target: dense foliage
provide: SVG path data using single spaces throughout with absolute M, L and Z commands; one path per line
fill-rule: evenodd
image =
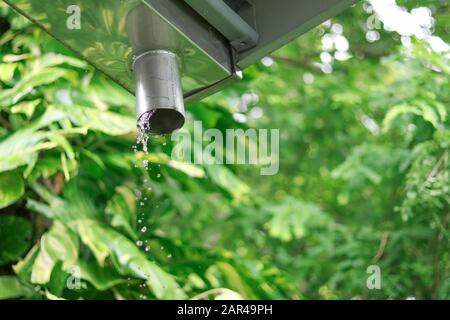
M 450 298 L 449 226 L 450 222 L 450 67 L 448 50 L 436 50 L 428 37 L 406 36 L 382 26 L 387 22 L 374 21 L 375 13 L 369 3 L 359 3 L 245 71 L 245 80 L 202 102 L 190 106 L 187 126 L 191 131 L 193 119 L 202 120 L 205 128 L 280 128 L 280 172 L 273 176 L 259 176 L 259 167 L 236 165 L 191 165 L 170 159 L 173 143 L 169 137 L 153 137 L 150 142 L 148 155 L 132 149 L 136 139 L 134 97 L 86 64 L 58 42 L 1 3 L 0 12 L 0 298 L 64 299 L 245 298 L 255 299 L 342 298 Z M 433 12 L 435 41 L 450 42 L 450 3 L 446 0 L 397 0 L 408 10 L 426 6 Z M 369 290 L 366 285 L 367 267 L 376 264 L 381 270 L 381 290 Z M 146 171 L 140 161 L 149 159 L 150 169 Z

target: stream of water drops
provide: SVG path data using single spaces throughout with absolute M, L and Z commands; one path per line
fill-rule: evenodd
M 148 145 L 150 141 L 150 136 L 148 132 L 150 131 L 149 124 L 149 120 L 153 113 L 149 112 L 140 117 L 138 124 L 138 132 L 136 144 L 131 147 L 135 154 L 139 151 L 143 152 L 142 160 L 141 161 L 142 165 L 145 170 L 147 177 L 142 180 L 142 187 L 138 190 L 135 191 L 137 207 L 137 229 L 140 235 L 136 242 L 136 246 L 147 254 L 151 252 L 151 247 L 146 239 L 147 233 L 150 229 L 147 223 L 148 218 L 145 212 L 144 208 L 149 199 L 150 193 L 153 191 L 150 182 L 150 177 L 147 172 L 151 170 L 150 164 L 148 159 L 149 151 Z M 158 180 L 161 178 L 161 173 L 154 174 Z M 170 254 L 165 255 L 170 259 L 173 256 Z M 160 208 L 157 203 L 154 208 Z M 161 251 L 164 251 L 164 247 L 161 245 Z M 161 168 L 160 163 L 156 167 Z M 137 164 L 136 168 L 140 168 Z M 162 144 L 165 146 L 166 142 Z
M 144 249 L 145 252 L 149 252 L 149 247 L 147 244 L 147 240 L 142 240 L 141 238 L 145 237 L 148 227 L 145 225 L 146 221 L 146 216 L 144 210 L 145 202 L 149 199 L 145 194 L 151 192 L 151 188 L 148 184 L 148 179 L 146 178 L 142 180 L 143 184 L 140 190 L 135 191 L 136 195 L 137 211 L 137 227 L 140 233 L 139 240 L 136 241 L 136 245 L 141 249 Z M 150 136 L 148 132 L 150 131 L 149 124 L 149 120 L 153 113 L 149 112 L 142 115 L 139 119 L 137 125 L 138 131 L 136 143 L 132 148 L 135 153 L 141 150 L 143 152 L 142 161 L 142 165 L 146 172 L 150 169 L 148 157 L 149 152 L 148 147 Z
M 153 115 L 155 111 L 151 111 L 144 114 L 139 118 L 137 126 L 138 128 L 137 145 L 142 145 L 142 151 L 144 152 L 144 158 L 142 161 L 143 166 L 147 171 L 149 168 L 149 162 L 145 157 L 148 153 L 149 131 L 150 133 L 150 119 Z

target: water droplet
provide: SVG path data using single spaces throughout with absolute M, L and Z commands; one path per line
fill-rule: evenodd
M 140 205 L 143 206 L 144 206 L 144 202 L 140 202 Z
M 136 245 L 139 247 L 141 247 L 143 244 L 144 243 L 140 240 L 136 242 Z
M 167 258 L 170 258 L 168 259 L 172 258 L 172 256 L 170 253 L 168 256 L 167 254 Z
M 141 144 L 142 145 L 142 149 L 144 153 L 148 154 L 148 144 L 149 136 L 147 132 L 151 131 L 150 130 L 149 125 L 149 121 L 152 116 L 154 113 L 154 111 L 144 113 L 139 119 L 138 124 L 138 131 L 137 144 Z
M 142 219 L 139 219 L 138 222 L 140 225 L 142 223 Z
M 144 233 L 147 231 L 147 226 L 146 228 L 145 226 L 141 228 L 141 232 Z
M 144 197 L 144 201 L 147 201 L 149 199 L 146 197 Z
M 145 252 L 149 252 L 151 248 L 148 246 L 146 247 L 145 248 Z
M 160 178 L 161 176 L 161 174 L 157 174 L 157 178 Z

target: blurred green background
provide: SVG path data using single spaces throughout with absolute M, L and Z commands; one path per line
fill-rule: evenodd
M 136 142 L 134 97 L 82 61 L 54 39 L 1 3 L 0 15 L 0 298 L 53 299 L 380 299 L 450 299 L 449 223 L 450 213 L 449 107 L 450 103 L 450 2 L 446 0 L 397 0 L 397 8 L 417 24 L 406 28 L 384 12 L 382 4 L 395 1 L 361 2 L 244 71 L 244 80 L 209 98 L 188 108 L 187 129 L 192 130 L 193 120 L 202 120 L 204 128 L 247 128 L 280 129 L 280 172 L 273 176 L 260 176 L 258 166 L 228 165 L 203 166 L 183 164 L 170 159 L 173 143 L 169 137 L 153 137 L 147 155 L 131 148 Z M 369 290 L 367 267 L 377 265 L 381 272 L 381 289 Z M 151 162 L 148 172 L 140 164 L 144 158 Z

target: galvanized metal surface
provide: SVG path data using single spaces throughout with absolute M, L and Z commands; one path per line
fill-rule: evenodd
M 290 42 L 319 24 L 334 16 L 343 10 L 357 2 L 357 0 L 252 0 L 255 9 L 256 29 L 259 35 L 258 45 L 256 47 L 239 54 L 237 58 L 237 65 L 243 69 L 253 64 L 259 60 L 277 49 Z
M 136 53 L 162 49 L 176 53 L 180 58 L 181 81 L 185 100 L 189 102 L 205 97 L 219 90 L 240 77 L 237 69 L 244 69 L 329 18 L 355 3 L 357 0 L 224 0 L 207 0 L 228 4 L 252 28 L 260 35 L 256 47 L 238 53 L 234 56 L 231 52 L 231 45 L 224 35 L 229 33 L 229 19 L 225 19 L 213 27 L 183 0 L 9 0 L 4 0 L 40 26 L 131 92 L 135 92 L 135 83 L 133 74 L 130 68 L 133 52 L 127 34 L 127 16 L 131 9 L 144 3 L 153 16 L 142 29 L 142 33 L 147 35 L 146 40 L 137 44 Z M 67 8 L 75 4 L 81 8 L 81 30 L 72 30 L 66 27 L 68 15 Z
M 185 0 L 185 2 L 191 6 L 195 10 L 207 21 L 224 35 L 228 39 L 235 50 L 239 52 L 255 47 L 257 45 L 259 36 L 255 29 L 252 27 L 241 17 L 231 7 L 221 0 Z
M 131 92 L 135 93 L 135 81 L 133 73 L 130 69 L 133 53 L 127 33 L 127 16 L 130 10 L 144 3 L 152 16 L 151 23 L 148 30 L 142 30 L 149 36 L 141 49 L 146 51 L 152 49 L 162 49 L 174 52 L 180 57 L 180 63 L 184 96 L 188 99 L 192 93 L 197 93 L 203 89 L 213 86 L 232 76 L 234 70 L 228 42 L 213 28 L 182 1 L 176 0 L 56 0 L 50 1 L 40 0 L 4 0 L 31 20 L 39 25 L 74 51 L 78 53 L 96 67 Z M 81 29 L 68 29 L 67 24 L 68 15 L 67 8 L 73 5 L 79 6 L 81 10 Z
M 181 87 L 177 57 L 174 53 L 161 50 L 156 50 L 143 53 L 136 58 L 133 67 L 136 78 L 137 87 L 136 92 L 137 113 L 138 123 L 143 131 L 152 133 L 161 134 L 170 133 L 177 129 L 181 128 L 184 123 L 184 101 Z M 151 115 L 146 117 L 146 112 Z M 145 121 L 142 120 L 144 115 Z

